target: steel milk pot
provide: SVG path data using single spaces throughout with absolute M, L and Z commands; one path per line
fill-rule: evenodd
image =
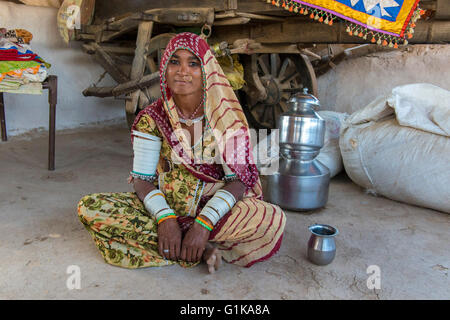
M 279 116 L 278 121 L 280 154 L 278 172 L 267 177 L 267 187 L 265 196 L 268 201 L 278 205 L 284 209 L 297 211 L 312 210 L 322 207 L 327 203 L 330 177 L 330 170 L 319 161 L 315 159 L 324 145 L 325 127 L 325 121 L 313 110 L 321 104 L 315 96 L 308 94 L 306 87 L 303 92 L 294 95 L 288 100 L 289 110 Z

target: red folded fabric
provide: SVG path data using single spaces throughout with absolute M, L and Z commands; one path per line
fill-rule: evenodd
M 0 55 L 5 54 L 16 54 L 16 55 L 18 54 L 18 50 L 16 49 L 1 49 L 0 51 Z
M 18 50 L 16 49 L 3 49 L 5 50 L 0 50 L 0 61 L 32 61 L 37 59 L 37 54 L 28 53 L 24 54 L 19 54 Z
M 36 55 L 30 54 L 27 54 L 23 56 L 1 56 L 0 54 L 0 61 L 36 61 L 34 60 L 39 61 L 36 59 Z M 29 55 L 29 57 L 27 56 Z

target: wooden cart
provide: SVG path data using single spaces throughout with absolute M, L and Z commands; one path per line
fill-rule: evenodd
M 91 86 L 82 93 L 86 96 L 111 97 L 125 100 L 125 108 L 129 126 L 141 109 L 160 96 L 159 81 L 159 63 L 163 50 L 173 35 L 183 30 L 203 33 L 210 45 L 220 49 L 220 54 L 230 55 L 237 54 L 244 68 L 245 85 L 237 93 L 250 124 L 256 128 L 274 128 L 278 114 L 285 111 L 287 107 L 286 101 L 292 93 L 307 87 L 311 93 L 317 95 L 317 77 L 351 53 L 391 49 L 367 44 L 366 40 L 348 35 L 345 31 L 345 21 L 338 21 L 331 26 L 318 23 L 308 18 L 276 7 L 259 0 L 191 0 L 187 1 L 159 0 L 146 1 L 96 0 L 94 19 L 89 25 L 84 25 L 76 32 L 76 40 L 84 42 L 83 47 L 86 53 L 93 55 L 106 71 L 118 84 L 113 87 Z M 450 0 L 422 0 L 421 8 L 427 10 L 428 19 L 419 21 L 410 43 L 448 43 L 450 39 Z

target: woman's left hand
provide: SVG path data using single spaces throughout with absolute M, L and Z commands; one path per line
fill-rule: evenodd
M 191 262 L 196 262 L 201 260 L 207 242 L 209 238 L 210 232 L 205 228 L 195 221 L 187 232 L 182 242 L 181 257 L 180 255 L 181 260 Z

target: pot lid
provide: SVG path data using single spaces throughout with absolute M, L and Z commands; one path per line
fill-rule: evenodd
M 320 106 L 320 102 L 318 98 L 317 98 L 313 95 L 308 93 L 308 89 L 306 86 L 304 89 L 303 87 L 303 92 L 300 92 L 293 95 L 288 101 L 288 103 L 299 104 L 299 103 L 303 104 L 307 104 L 315 106 Z

